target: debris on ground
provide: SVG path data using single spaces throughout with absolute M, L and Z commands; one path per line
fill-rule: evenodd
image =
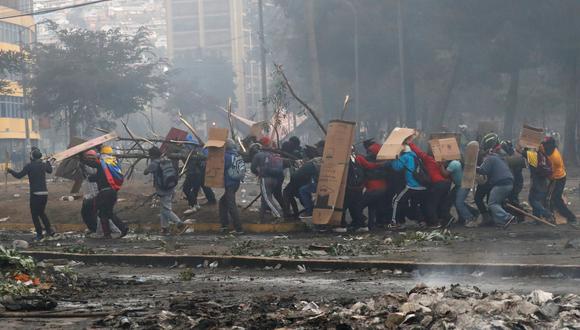
M 155 313 L 150 313 L 140 320 L 132 320 L 134 326 L 154 328 L 165 328 L 169 325 L 175 328 L 232 328 L 241 329 L 250 324 L 257 329 L 292 328 L 383 329 L 525 329 L 548 328 L 578 328 L 580 324 L 580 297 L 576 295 L 554 296 L 546 292 L 537 290 L 526 296 L 496 291 L 485 293 L 475 287 L 456 285 L 449 287 L 434 288 L 420 284 L 405 294 L 395 294 L 389 293 L 361 301 L 350 299 L 342 299 L 311 301 L 300 300 L 293 296 L 278 296 L 270 295 L 259 297 L 245 303 L 228 305 L 209 296 L 186 296 L 174 297 L 167 308 Z M 110 325 L 117 324 L 120 319 L 110 321 Z

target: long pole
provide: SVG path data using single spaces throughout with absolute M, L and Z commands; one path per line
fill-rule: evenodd
M 406 82 L 405 67 L 405 55 L 404 32 L 403 15 L 402 4 L 402 0 L 398 0 L 398 14 L 397 18 L 398 24 L 398 40 L 399 52 L 400 74 L 401 105 L 400 122 L 401 126 L 404 122 L 405 115 L 407 108 L 407 103 Z
M 267 94 L 266 65 L 266 53 L 264 31 L 263 4 L 263 0 L 258 0 L 259 26 L 259 32 L 260 50 L 261 72 L 261 86 L 262 100 L 263 120 L 268 122 Z
M 354 61 L 355 87 L 354 95 L 355 111 L 355 121 L 359 124 L 359 100 L 360 96 L 359 91 L 360 84 L 359 83 L 359 40 L 358 42 L 359 34 L 359 23 L 358 12 L 354 4 L 349 0 L 343 0 L 346 5 L 350 8 L 353 14 L 354 32 Z
M 22 152 L 23 154 L 23 162 L 25 162 L 27 158 L 27 153 L 30 149 L 31 144 L 30 141 L 29 116 L 29 103 L 27 90 L 28 86 L 28 69 L 26 61 L 23 59 L 21 63 L 22 71 L 21 81 L 23 97 L 23 104 L 22 113 L 24 118 L 25 134 L 25 139 Z M 24 47 L 23 32 L 29 30 L 30 32 L 30 27 L 23 27 L 19 32 L 19 46 L 21 54 L 25 53 L 24 52 Z

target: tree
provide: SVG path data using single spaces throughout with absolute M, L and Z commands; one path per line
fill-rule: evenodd
M 15 79 L 9 77 L 19 75 L 22 73 L 23 58 L 21 52 L 7 51 L 0 51 L 0 94 L 8 94 L 14 92 L 12 88 L 11 83 Z
M 56 24 L 50 27 L 56 38 L 56 43 L 40 44 L 29 50 L 31 54 L 31 79 L 30 84 L 33 109 L 35 113 L 61 118 L 62 114 L 68 125 L 70 136 L 76 136 L 79 125 L 89 126 L 104 121 L 108 121 L 132 113 L 144 110 L 151 101 L 166 90 L 166 81 L 162 68 L 163 61 L 153 54 L 148 31 L 142 27 L 133 35 L 122 34 L 118 28 L 105 31 L 91 31 L 80 29 L 60 29 Z

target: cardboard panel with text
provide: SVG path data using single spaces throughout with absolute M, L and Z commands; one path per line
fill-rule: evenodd
M 528 125 L 524 125 L 521 132 L 519 139 L 518 145 L 523 148 L 538 149 L 545 135 L 543 128 L 536 128 Z
M 208 140 L 205 145 L 208 151 L 208 156 L 206 164 L 205 179 L 205 184 L 207 187 L 218 188 L 224 188 L 224 171 L 225 163 L 224 165 L 225 151 L 225 142 L 228 137 L 228 128 L 222 128 L 210 127 L 208 133 Z
M 335 120 L 330 122 L 327 129 L 327 133 L 317 188 L 315 205 L 313 213 L 313 223 L 321 225 L 327 224 L 334 225 L 340 225 L 344 200 L 348 170 L 348 164 L 355 133 L 355 123 L 345 121 Z
M 452 138 L 447 138 L 430 140 L 429 143 L 434 159 L 439 162 L 442 161 L 457 160 L 461 159 L 461 153 L 457 141 L 455 137 L 450 137 Z

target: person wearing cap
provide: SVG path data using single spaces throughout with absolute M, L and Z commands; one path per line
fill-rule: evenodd
M 84 178 L 82 186 L 83 190 L 83 201 L 81 209 L 81 216 L 83 221 L 87 227 L 88 231 L 88 234 L 94 234 L 97 230 L 97 207 L 96 198 L 98 194 L 98 187 L 96 183 L 88 180 L 89 176 L 96 174 L 96 169 L 90 167 L 83 164 L 81 164 L 81 171 Z M 98 157 L 96 150 L 88 150 L 81 155 L 85 161 L 96 161 Z
M 552 169 L 552 173 L 550 177 L 550 183 L 548 195 L 548 199 L 551 210 L 558 212 L 567 219 L 568 223 L 575 224 L 577 223 L 577 219 L 574 213 L 571 212 L 563 198 L 563 193 L 566 183 L 567 174 L 563 158 L 557 146 L 556 141 L 553 137 L 546 137 L 542 144 L 544 150 L 551 164 Z
M 224 193 L 219 201 L 219 216 L 221 224 L 221 232 L 227 232 L 230 221 L 232 222 L 236 234 L 243 234 L 238 207 L 236 203 L 236 194 L 239 188 L 242 179 L 239 177 L 233 177 L 232 173 L 229 169 L 239 165 L 239 170 L 245 173 L 245 164 L 236 164 L 237 161 L 243 162 L 240 156 L 239 156 L 236 143 L 231 139 L 227 139 L 225 146 L 226 148 L 224 162 Z
M 111 238 L 111 230 L 109 220 L 122 232 L 120 237 L 124 237 L 128 232 L 128 227 L 119 218 L 114 215 L 114 209 L 117 199 L 118 191 L 122 182 L 122 178 L 113 177 L 109 165 L 119 167 L 116 162 L 116 158 L 112 156 L 113 150 L 111 146 L 102 146 L 97 159 L 93 159 L 81 160 L 87 165 L 96 169 L 96 173 L 88 176 L 89 182 L 95 182 L 99 191 L 96 198 L 96 205 L 104 236 L 104 238 Z
M 46 174 L 52 173 L 52 166 L 48 161 L 42 162 L 42 154 L 38 148 L 33 147 L 30 154 L 30 163 L 26 164 L 22 170 L 17 172 L 9 168 L 6 169 L 7 172 L 19 180 L 28 175 L 30 191 L 30 209 L 33 223 L 35 228 L 36 234 L 35 240 L 39 241 L 43 239 L 43 225 L 46 236 L 53 236 L 55 235 L 45 211 L 48 199 L 48 191 L 46 181 Z
M 487 183 L 490 188 L 488 203 L 488 207 L 491 213 L 496 226 L 506 227 L 516 218 L 505 210 L 502 205 L 505 200 L 508 199 L 513 189 L 514 181 L 514 177 L 507 163 L 499 156 L 498 151 L 501 147 L 497 134 L 492 135 L 488 134 L 484 138 L 482 142 L 483 150 L 487 152 L 482 163 L 476 170 L 477 174 L 484 175 L 487 177 Z

